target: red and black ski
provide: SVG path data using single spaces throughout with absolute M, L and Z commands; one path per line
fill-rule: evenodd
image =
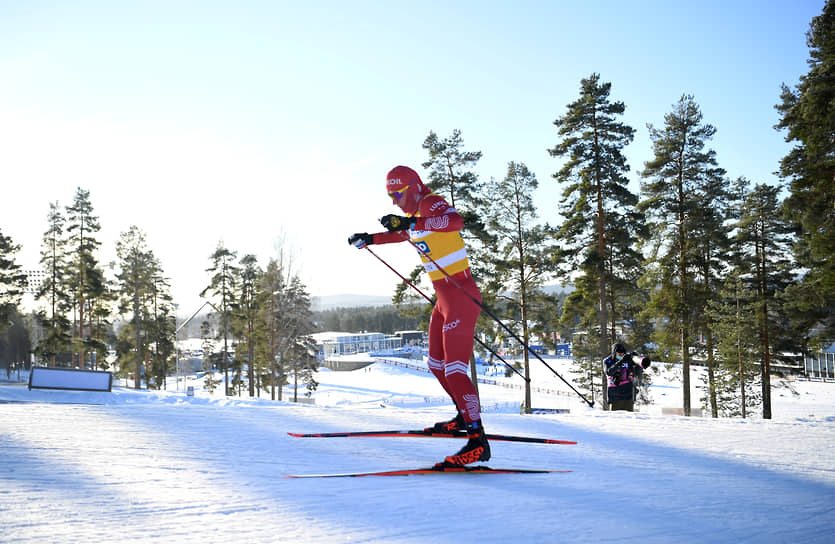
M 391 431 L 367 431 L 345 432 L 313 433 L 296 433 L 288 432 L 289 436 L 309 438 L 361 437 L 425 437 L 448 438 L 467 438 L 467 434 L 463 431 L 455 433 L 438 433 L 430 431 L 420 430 L 395 430 Z M 532 437 L 497 434 L 486 434 L 487 439 L 493 441 L 501 441 L 548 444 L 577 444 L 577 441 L 571 441 Z
M 466 466 L 438 464 L 432 467 L 413 469 L 366 472 L 319 474 L 286 475 L 285 478 L 330 478 L 353 477 L 380 476 L 399 476 L 422 475 L 445 474 L 534 474 L 557 473 L 565 473 L 572 472 L 568 470 L 513 469 L 501 468 L 496 469 L 485 466 Z

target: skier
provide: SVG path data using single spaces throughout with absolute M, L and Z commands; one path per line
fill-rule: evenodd
M 433 193 L 422 182 L 417 172 L 407 166 L 397 166 L 387 174 L 386 189 L 393 202 L 406 216 L 386 215 L 379 221 L 388 231 L 374 234 L 356 233 L 349 237 L 349 243 L 359 248 L 374 244 L 398 243 L 409 240 L 420 248 L 424 268 L 433 284 L 437 300 L 432 312 L 429 328 L 429 346 L 428 367 L 452 399 L 457 409 L 457 415 L 449 421 L 437 423 L 426 430 L 446 433 L 466 430 L 468 441 L 459 452 L 444 459 L 447 464 L 461 465 L 490 460 L 490 449 L 481 420 L 479 397 L 467 372 L 469 359 L 473 348 L 473 335 L 480 308 L 472 299 L 481 301 L 481 294 L 471 274 L 465 245 L 459 231 L 463 228 L 463 217 L 442 197 Z
M 648 357 L 640 357 L 640 362 L 636 361 L 637 353 L 627 354 L 625 346 L 619 342 L 613 346 L 612 354 L 603 361 L 608 381 L 607 397 L 611 411 L 621 410 L 634 411 L 635 387 L 635 379 L 640 377 L 643 373 L 643 369 L 651 365 Z

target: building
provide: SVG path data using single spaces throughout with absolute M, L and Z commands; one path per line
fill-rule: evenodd
M 349 355 L 360 353 L 366 353 L 400 348 L 403 344 L 403 338 L 395 335 L 385 335 L 381 333 L 354 333 L 332 332 L 314 333 L 312 336 L 317 346 L 317 355 L 321 358 L 327 359 L 332 356 Z

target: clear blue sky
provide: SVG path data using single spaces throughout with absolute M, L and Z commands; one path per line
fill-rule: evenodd
M 77 186 L 88 190 L 101 221 L 102 261 L 112 260 L 116 239 L 133 224 L 144 230 L 184 309 L 200 304 L 197 294 L 208 284 L 209 257 L 220 239 L 240 256 L 253 252 L 266 264 L 281 239 L 311 294 L 391 294 L 398 279 L 373 258 L 346 245 L 351 232 L 379 230 L 378 217 L 395 211 L 382 188 L 386 171 L 399 163 L 419 168 L 427 156 L 421 145 L 431 129 L 443 137 L 460 128 L 468 150 L 484 152 L 477 171 L 483 180 L 504 177 L 508 161 L 524 162 L 536 175 L 541 185 L 538 205 L 543 221 L 556 222 L 558 188 L 551 177 L 560 164 L 545 151 L 557 142 L 553 122 L 579 94 L 579 81 L 594 72 L 612 84 L 612 99 L 626 102 L 624 121 L 638 130 L 635 140 L 626 150 L 637 192 L 637 173 L 652 154 L 645 123 L 658 125 L 683 93 L 691 93 L 718 134 L 710 144 L 728 175 L 777 184 L 773 173 L 789 148 L 774 126 L 781 82 L 792 86 L 808 71 L 805 35 L 812 17 L 822 12 L 824 0 L 744 1 L 420 1 L 256 1 L 20 2 L 0 0 L 0 177 L 4 191 L 0 229 L 24 246 L 17 258 L 27 269 L 36 265 L 50 200 L 70 205 Z M 417 263 L 414 251 L 403 245 L 380 247 L 378 253 L 404 272 Z

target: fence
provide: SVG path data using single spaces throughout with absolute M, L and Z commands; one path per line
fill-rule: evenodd
M 804 371 L 807 377 L 812 379 L 835 380 L 835 353 L 823 352 L 811 355 L 804 356 Z
M 395 366 L 399 366 L 427 373 L 431 373 L 426 366 L 420 366 L 389 359 L 378 358 L 376 362 L 380 362 Z M 525 385 L 511 383 L 483 378 L 478 378 L 478 383 L 498 386 L 511 389 L 523 390 Z M 563 396 L 573 398 L 574 395 L 570 392 L 547 388 L 536 387 L 532 386 L 530 391 L 548 395 Z

